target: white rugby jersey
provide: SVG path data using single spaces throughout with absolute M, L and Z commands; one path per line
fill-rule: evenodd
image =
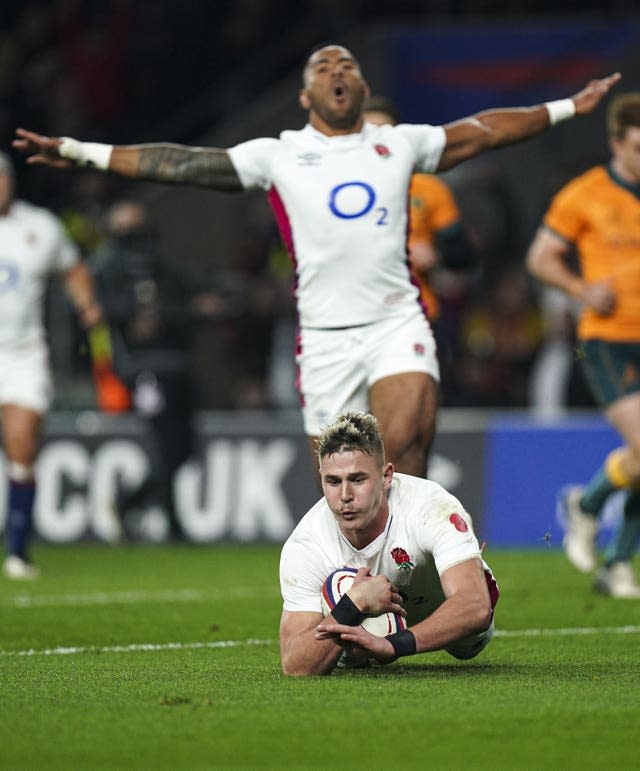
M 48 278 L 53 273 L 67 270 L 79 260 L 77 248 L 66 236 L 60 223 L 50 211 L 19 200 L 13 202 L 6 216 L 0 216 L 0 353 L 9 352 L 40 344 L 44 341 L 43 300 Z
M 410 626 L 430 615 L 445 599 L 439 575 L 455 564 L 480 556 L 481 552 L 474 532 L 471 518 L 456 498 L 435 482 L 395 472 L 389 498 L 390 514 L 385 531 L 369 545 L 360 550 L 354 548 L 342 534 L 324 498 L 314 505 L 298 524 L 283 546 L 280 564 L 280 581 L 285 610 L 321 612 L 321 595 L 323 582 L 330 573 L 341 567 L 369 567 L 372 574 L 385 574 L 405 597 L 404 605 L 408 613 L 407 621 Z
M 329 328 L 361 325 L 378 321 L 418 302 L 418 292 L 411 280 L 407 259 L 408 191 L 411 175 L 416 168 L 428 172 L 436 169 L 446 142 L 444 128 L 425 125 L 376 126 L 365 123 L 361 132 L 343 136 L 327 136 L 308 125 L 303 130 L 282 132 L 279 139 L 267 138 L 255 139 L 231 148 L 229 154 L 243 187 L 266 189 L 284 241 L 294 263 L 299 316 L 302 327 Z

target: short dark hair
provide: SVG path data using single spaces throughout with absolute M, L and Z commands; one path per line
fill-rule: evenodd
M 611 102 L 607 111 L 607 129 L 610 136 L 620 139 L 623 139 L 628 128 L 640 128 L 640 93 L 636 92 L 631 92 L 618 95 Z
M 358 451 L 379 458 L 381 465 L 384 461 L 384 446 L 376 418 L 371 414 L 359 412 L 348 412 L 341 415 L 331 424 L 324 429 L 316 441 L 317 452 L 319 461 L 329 455 L 343 452 Z
M 389 116 L 393 124 L 396 124 L 400 122 L 399 112 L 393 102 L 388 98 L 380 96 L 370 96 L 365 99 L 362 107 L 363 112 L 380 112 Z
M 337 42 L 333 40 L 328 40 L 315 44 L 309 51 L 306 57 L 305 62 L 305 67 L 313 55 L 318 51 L 328 47 L 333 47 L 346 48 L 346 46 L 342 43 Z
M 345 50 L 349 50 L 344 44 L 333 40 L 327 40 L 316 44 L 309 50 L 304 62 L 302 69 L 302 74 L 303 86 L 305 82 L 305 74 L 311 58 L 318 51 L 328 47 L 333 47 L 344 48 Z

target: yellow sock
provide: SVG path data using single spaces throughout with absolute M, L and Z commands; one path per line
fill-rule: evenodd
M 605 462 L 605 471 L 608 478 L 615 487 L 620 488 L 630 488 L 637 480 L 631 477 L 623 470 L 622 466 L 623 458 L 626 452 L 625 448 L 617 448 L 608 455 Z

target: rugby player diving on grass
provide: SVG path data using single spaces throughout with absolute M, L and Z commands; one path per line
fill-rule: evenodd
M 493 612 L 500 593 L 490 569 L 483 560 L 470 517 L 458 500 L 435 482 L 395 472 L 392 464 L 386 461 L 383 442 L 374 416 L 350 411 L 326 428 L 318 440 L 317 455 L 324 496 L 306 513 L 282 548 L 279 579 L 284 602 L 280 628 L 281 666 L 288 675 L 327 675 L 336 667 L 365 667 L 371 659 L 386 665 L 400 657 L 444 649 L 458 659 L 472 659 L 486 647 L 493 635 Z M 323 619 L 322 597 L 327 577 L 344 566 L 359 570 L 351 586 Z M 388 612 L 402 616 L 409 627 L 381 636 L 374 635 L 362 626 L 368 617 Z

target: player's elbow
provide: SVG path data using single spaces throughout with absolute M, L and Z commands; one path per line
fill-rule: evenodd
M 479 595 L 469 604 L 467 611 L 467 620 L 470 634 L 481 633 L 487 630 L 491 624 L 492 620 L 492 611 L 490 598 Z
M 477 631 L 482 632 L 486 631 L 490 627 L 492 620 L 492 610 L 490 604 L 486 604 L 478 611 L 477 616 Z

